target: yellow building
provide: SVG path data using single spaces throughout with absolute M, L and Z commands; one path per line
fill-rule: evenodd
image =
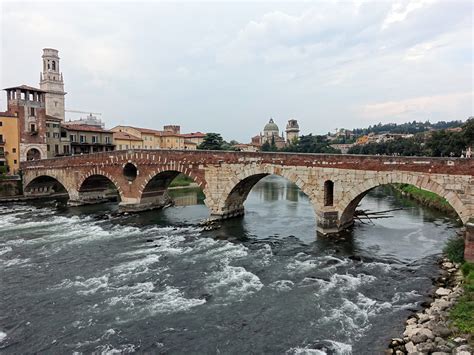
M 130 126 L 124 126 L 120 125 L 115 127 L 110 130 L 117 133 L 125 133 L 130 135 L 141 140 L 140 149 L 156 149 L 160 148 L 160 142 L 159 135 L 161 131 L 143 128 L 134 127 Z M 122 144 L 128 144 L 130 147 L 130 143 L 123 142 Z
M 18 118 L 10 113 L 0 112 L 0 167 L 5 166 L 9 174 L 17 174 L 19 169 L 19 164 L 20 160 L 19 156 L 20 150 L 19 128 L 18 123 Z M 5 168 L 0 168 L 0 173 L 2 173 Z
M 113 135 L 113 140 L 115 145 L 115 149 L 117 150 L 140 149 L 144 148 L 144 144 L 143 139 L 125 132 L 114 132 Z
M 200 132 L 185 134 L 180 134 L 180 126 L 176 125 L 166 125 L 162 131 L 158 130 L 128 126 L 119 125 L 111 129 L 112 132 L 127 134 L 141 141 L 141 145 L 137 140 L 126 141 L 130 137 L 123 135 L 114 135 L 116 149 L 121 149 L 119 145 L 122 145 L 122 149 L 139 149 L 185 149 L 194 150 L 203 140 L 205 134 Z M 124 148 L 128 145 L 129 148 Z

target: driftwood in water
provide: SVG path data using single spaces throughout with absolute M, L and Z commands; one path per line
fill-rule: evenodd
M 362 221 L 367 219 L 370 223 L 374 224 L 372 220 L 377 219 L 387 218 L 391 218 L 395 216 L 391 215 L 383 215 L 389 212 L 401 210 L 403 210 L 406 208 L 397 208 L 395 209 L 386 210 L 382 211 L 372 212 L 369 210 L 356 210 L 354 213 L 354 218 L 365 224 L 366 223 Z

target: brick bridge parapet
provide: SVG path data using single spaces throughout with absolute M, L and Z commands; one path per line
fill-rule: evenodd
M 213 218 L 225 218 L 243 214 L 243 204 L 252 187 L 263 177 L 272 174 L 282 176 L 294 183 L 308 196 L 314 208 L 319 232 L 325 234 L 335 233 L 351 225 L 356 207 L 367 192 L 376 186 L 393 183 L 407 183 L 435 193 L 446 199 L 456 211 L 463 222 L 474 216 L 474 159 L 449 158 L 406 157 L 284 153 L 168 150 L 131 150 L 99 153 L 26 162 L 21 164 L 26 194 L 36 192 L 35 182 L 49 177 L 60 183 L 67 191 L 73 203 L 80 203 L 101 197 L 103 181 L 114 184 L 120 195 L 120 208 L 131 210 L 141 210 L 162 206 L 166 201 L 166 190 L 170 182 L 180 173 L 190 176 L 203 190 L 206 197 L 205 202 Z

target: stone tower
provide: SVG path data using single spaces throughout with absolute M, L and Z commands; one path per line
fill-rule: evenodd
M 20 141 L 19 143 L 20 153 L 20 161 L 44 159 L 47 157 L 46 130 L 46 121 L 45 98 L 46 93 L 42 90 L 24 85 L 6 88 L 7 96 L 7 102 L 8 112 L 18 117 L 18 125 Z
M 45 48 L 43 51 L 43 70 L 40 76 L 40 86 L 41 90 L 45 91 L 46 109 L 46 114 L 58 118 L 64 121 L 65 117 L 65 97 L 63 76 L 59 68 L 59 61 L 58 50 L 49 48 Z
M 293 119 L 290 119 L 286 127 L 286 135 L 287 143 L 291 143 L 293 140 L 298 138 L 299 136 L 299 126 L 297 120 Z

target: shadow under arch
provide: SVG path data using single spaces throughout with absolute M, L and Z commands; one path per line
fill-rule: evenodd
M 221 210 L 224 211 L 224 217 L 231 217 L 238 216 L 244 214 L 244 204 L 253 187 L 264 178 L 270 176 L 277 176 L 284 179 L 289 182 L 295 184 L 308 198 L 313 208 L 313 212 L 316 218 L 315 199 L 309 190 L 305 189 L 304 184 L 294 176 L 283 173 L 279 171 L 256 171 L 248 173 L 247 175 L 239 175 L 238 180 L 231 183 L 223 193 L 224 198 L 221 199 L 220 206 Z
M 440 197 L 445 199 L 456 213 L 459 218 L 464 223 L 466 222 L 467 216 L 463 216 L 463 204 L 457 194 L 451 191 L 444 191 L 439 184 L 431 180 L 424 179 L 420 184 L 412 181 L 407 182 L 406 180 L 402 181 L 381 181 L 373 182 L 370 187 L 364 189 L 360 188 L 354 192 L 349 202 L 345 206 L 342 211 L 339 223 L 341 229 L 352 225 L 355 211 L 363 198 L 372 190 L 380 186 L 398 184 L 409 184 L 421 189 L 435 194 Z
M 31 180 L 24 188 L 24 194 L 27 196 L 48 196 L 55 195 L 70 198 L 70 193 L 62 182 L 58 178 L 47 175 L 41 175 Z
M 106 202 L 110 200 L 115 200 L 120 202 L 122 199 L 122 195 L 121 190 L 118 184 L 105 174 L 97 173 L 93 173 L 85 177 L 80 184 L 78 190 L 78 198 L 81 203 L 97 203 Z
M 201 179 L 188 171 L 181 171 L 177 169 L 163 169 L 152 173 L 145 182 L 143 187 L 140 192 L 140 204 L 144 207 L 149 206 L 150 208 L 159 208 L 167 205 L 176 203 L 175 199 L 170 195 L 169 190 L 170 187 L 183 188 L 196 188 L 200 189 L 204 196 L 206 196 L 204 185 Z M 176 182 L 176 187 L 172 185 Z M 206 203 L 205 198 L 202 200 Z M 196 196 L 196 204 L 197 202 L 197 194 Z M 186 203 L 190 205 L 194 203 Z

